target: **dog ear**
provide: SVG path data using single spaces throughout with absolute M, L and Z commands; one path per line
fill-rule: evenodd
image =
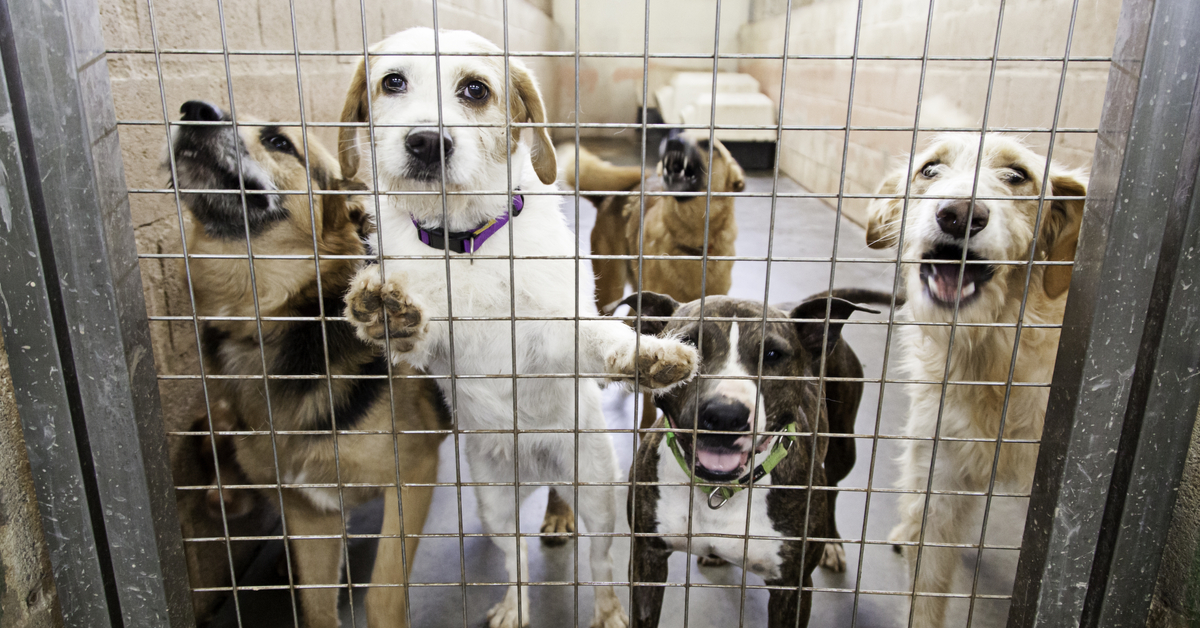
M 740 165 L 732 156 L 724 145 L 720 141 L 716 141 L 715 145 L 722 157 L 728 165 L 729 170 L 727 175 L 728 179 L 728 191 L 737 192 L 742 192 L 745 188 L 745 175 L 744 171 Z
M 872 200 L 867 209 L 868 221 L 866 239 L 869 247 L 875 249 L 886 249 L 897 245 L 899 236 L 903 205 L 903 198 L 882 198 Z M 901 195 L 908 171 L 908 169 L 897 169 L 887 176 L 876 191 L 880 195 Z
M 1083 175 L 1073 172 L 1052 172 L 1050 178 L 1050 194 L 1054 196 L 1070 196 L 1081 197 L 1076 199 L 1051 201 L 1050 213 L 1044 220 L 1043 236 L 1041 246 L 1047 252 L 1047 261 L 1074 261 L 1087 191 L 1087 181 Z M 1073 267 L 1062 265 L 1046 266 L 1043 275 L 1043 290 L 1050 299 L 1057 298 L 1069 288 Z
M 326 234 L 338 231 L 348 224 L 352 225 L 360 240 L 370 235 L 373 230 L 373 224 L 370 220 L 362 201 L 362 197 L 356 194 L 330 194 L 322 195 L 323 201 L 322 227 Z M 332 189 L 336 191 L 355 193 L 367 190 L 367 186 L 357 180 L 349 179 L 342 179 L 333 184 Z
M 365 58 L 359 61 L 350 83 L 340 120 L 343 123 L 359 123 L 367 121 L 370 92 L 367 82 Z M 357 173 L 360 157 L 357 145 L 360 127 L 355 126 L 339 127 L 338 146 L 338 153 L 342 176 L 349 179 Z
M 530 71 L 522 63 L 515 59 L 510 59 L 510 73 L 512 84 L 509 96 L 513 122 L 547 123 L 547 118 L 544 103 L 535 79 Z M 535 143 L 531 154 L 534 169 L 542 183 L 549 185 L 557 179 L 557 162 L 548 127 L 533 128 Z M 513 127 L 512 131 L 514 143 L 520 140 L 520 128 Z
M 629 296 L 615 304 L 604 308 L 611 313 L 622 305 L 627 305 L 636 311 L 638 306 L 638 298 L 640 293 L 641 301 L 641 307 L 640 314 L 644 317 L 671 317 L 681 305 L 670 296 L 648 291 L 644 291 Z M 637 332 L 648 335 L 658 335 L 668 325 L 666 320 L 643 320 Z
M 838 341 L 845 320 L 855 311 L 878 312 L 860 306 L 850 301 L 835 297 L 820 297 L 804 301 L 790 312 L 789 317 L 793 319 L 816 319 L 796 323 L 796 328 L 801 340 L 801 345 L 811 354 L 815 356 L 831 351 Z M 827 336 L 825 320 L 827 307 L 829 315 L 828 330 Z M 826 339 L 823 346 L 822 338 Z

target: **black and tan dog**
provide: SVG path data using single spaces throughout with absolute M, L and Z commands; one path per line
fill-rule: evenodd
M 888 302 L 889 295 L 850 289 L 812 298 L 787 312 L 768 308 L 765 335 L 761 302 L 710 296 L 704 306 L 701 376 L 655 400 L 665 416 L 655 426 L 672 430 L 651 433 L 640 445 L 630 477 L 637 483 L 628 503 L 629 524 L 635 535 L 631 558 L 635 588 L 631 601 L 632 626 L 644 628 L 658 626 L 664 591 L 669 555 L 678 550 L 737 564 L 761 576 L 772 589 L 769 604 L 769 627 L 784 627 L 808 624 L 812 593 L 798 589 L 812 586 L 811 573 L 819 563 L 838 569 L 845 568 L 840 544 L 819 541 L 838 537 L 834 512 L 835 492 L 808 487 L 833 487 L 851 471 L 855 458 L 853 438 L 826 438 L 829 433 L 851 434 L 863 388 L 862 381 L 825 381 L 823 395 L 818 380 L 825 355 L 825 377 L 861 379 L 864 373 L 856 355 L 840 337 L 843 321 L 855 311 L 871 311 L 836 296 L 842 295 L 869 302 Z M 701 341 L 699 301 L 681 305 L 666 295 L 642 292 L 642 317 L 672 317 L 668 320 L 642 320 L 642 332 L 675 337 L 694 344 Z M 763 381 L 755 383 L 761 353 Z M 633 306 L 637 294 L 621 302 Z
M 207 375 L 247 377 L 209 381 L 213 396 L 230 402 L 245 428 L 259 433 L 236 441 L 236 462 L 253 484 L 282 484 L 282 503 L 287 535 L 328 537 L 289 540 L 304 623 L 309 628 L 338 626 L 338 588 L 342 573 L 346 511 L 382 493 L 386 496 L 383 530 L 372 579 L 374 584 L 401 584 L 408 578 L 402 565 L 410 566 L 432 497 L 432 486 L 402 488 L 403 524 L 397 490 L 355 484 L 434 483 L 440 434 L 400 432 L 446 429 L 445 407 L 428 379 L 387 379 L 387 363 L 377 350 L 357 339 L 350 324 L 342 320 L 312 320 L 318 316 L 340 317 L 348 282 L 363 262 L 335 257 L 364 254 L 363 238 L 371 226 L 361 205 L 351 194 L 362 186 L 342 179 L 337 161 L 309 137 L 307 155 L 300 130 L 269 125 L 232 127 L 227 114 L 211 104 L 190 100 L 181 108 L 183 120 L 217 124 L 178 126 L 171 143 L 176 167 L 174 181 L 193 218 L 187 241 L 189 253 L 240 256 L 234 259 L 204 258 L 190 260 L 198 316 L 240 317 L 244 320 L 210 320 L 202 322 L 202 352 Z M 371 588 L 367 597 L 367 616 L 371 627 L 406 625 L 403 587 Z M 319 267 L 310 259 L 255 259 L 252 269 L 246 258 L 248 238 L 256 256 L 313 255 L 315 245 L 321 256 Z M 279 492 L 274 487 L 264 492 L 271 503 L 279 505 Z M 412 375 L 415 371 L 398 365 L 392 375 Z M 262 381 L 262 374 L 286 378 Z M 281 320 L 277 317 L 304 317 L 309 320 Z M 230 193 L 185 190 L 235 190 Z
M 708 196 L 709 185 L 714 193 L 742 192 L 745 188 L 745 172 L 719 140 L 711 146 L 712 160 L 710 164 L 708 141 L 698 142 L 684 134 L 675 133 L 661 141 L 657 176 L 647 178 L 643 185 L 641 167 L 616 166 L 579 147 L 579 189 L 583 192 L 674 192 L 682 195 L 646 197 L 642 214 L 642 198 L 637 195 L 623 196 L 585 195 L 597 208 L 597 219 L 591 233 L 591 252 L 596 255 L 632 255 L 690 257 L 734 257 L 737 230 L 734 196 Z M 597 308 L 607 314 L 623 295 L 626 287 L 664 294 L 684 303 L 706 296 L 726 295 L 731 287 L 733 260 L 708 260 L 703 268 L 699 259 L 645 259 L 640 265 L 636 259 L 593 259 Z M 559 151 L 568 158 L 563 169 L 567 186 L 575 186 L 574 147 Z M 651 398 L 646 394 L 641 428 L 649 428 L 656 415 Z
M 645 215 L 642 219 L 640 196 L 585 195 L 597 206 L 597 220 L 590 236 L 593 255 L 637 255 L 639 250 L 650 256 L 701 256 L 705 251 L 707 213 L 707 254 L 711 256 L 734 256 L 737 233 L 733 196 L 706 197 L 710 182 L 713 193 L 743 192 L 745 185 L 745 172 L 718 140 L 712 147 L 712 164 L 708 162 L 709 147 L 680 134 L 663 140 L 657 177 L 648 178 L 643 185 L 641 167 L 618 167 L 581 148 L 579 152 L 579 187 L 582 192 L 646 191 L 687 193 L 679 196 L 652 196 L 645 199 Z M 626 286 L 666 294 L 683 301 L 697 300 L 702 292 L 706 295 L 724 295 L 730 289 L 732 260 L 709 260 L 706 273 L 698 260 L 645 259 L 639 271 L 637 260 L 592 260 L 596 276 L 596 304 L 603 312 L 622 297 Z M 563 150 L 568 159 L 563 168 L 568 187 L 575 184 L 574 148 Z M 644 239 L 638 230 L 644 227 Z

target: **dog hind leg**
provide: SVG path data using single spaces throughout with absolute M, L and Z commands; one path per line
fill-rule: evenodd
M 506 571 L 509 581 L 525 583 L 528 579 L 528 547 L 524 538 L 512 538 L 516 531 L 516 510 L 520 506 L 511 486 L 476 486 L 475 492 L 478 503 L 478 512 L 484 532 L 492 536 L 492 540 L 504 555 Z M 490 435 L 479 435 L 464 441 L 468 456 L 472 477 L 500 484 L 514 482 L 511 449 L 508 456 L 496 456 L 497 450 L 503 451 L 504 447 L 488 447 L 487 441 L 495 442 Z M 518 595 L 518 586 L 509 585 L 503 599 L 489 610 L 487 615 L 489 628 L 522 628 L 530 624 L 530 601 L 528 584 L 522 584 Z M 522 487 L 520 495 L 522 501 L 535 487 Z
M 922 519 L 924 518 L 924 543 L 964 543 L 974 498 L 941 494 L 929 496 L 926 504 L 929 450 L 929 442 L 909 443 L 914 452 L 910 452 L 905 476 L 902 481 L 903 488 L 917 492 L 902 494 L 899 499 L 901 521 L 888 537 L 893 542 L 910 543 L 901 549 L 909 565 L 909 571 L 916 594 L 913 600 L 915 626 L 938 628 L 944 625 L 948 599 L 940 596 L 922 596 L 921 593 L 949 593 L 961 561 L 958 548 L 911 545 L 921 540 Z M 933 485 L 934 490 L 975 491 L 982 489 L 960 475 L 963 468 L 963 449 L 960 444 L 943 442 L 940 446 Z M 919 572 L 917 567 L 918 555 L 920 559 Z
M 315 585 L 320 588 L 304 588 L 298 592 L 304 628 L 335 628 L 339 627 L 338 610 L 338 601 L 343 561 L 343 542 L 341 538 L 326 539 L 288 539 L 292 560 L 295 567 L 295 582 L 306 587 Z M 311 505 L 306 498 L 292 490 L 285 489 L 283 494 L 288 536 L 307 536 L 311 535 L 342 536 L 343 524 L 340 513 L 321 510 Z
M 587 530 L 592 533 L 607 534 L 615 532 L 618 502 L 616 486 L 585 486 L 592 483 L 614 482 L 618 477 L 615 450 L 610 436 L 603 434 L 586 434 L 579 437 L 580 451 L 579 455 L 580 483 L 585 485 L 577 489 L 581 517 Z M 592 628 L 627 628 L 629 619 L 616 595 L 612 585 L 596 585 Z M 590 538 L 590 563 L 592 579 L 597 582 L 613 582 L 612 536 L 595 536 Z M 587 421 L 588 425 L 603 425 L 603 417 Z M 600 415 L 599 408 L 595 407 L 594 414 Z
M 786 587 L 781 589 L 772 589 L 769 594 L 768 609 L 768 628 L 803 628 L 808 625 L 811 609 L 811 590 L 801 590 L 796 585 L 803 574 L 802 586 L 810 589 L 813 585 L 811 569 L 801 570 L 784 564 L 782 577 L 778 580 L 768 581 L 767 585 Z M 812 564 L 816 561 L 805 561 Z
M 631 599 L 632 628 L 658 628 L 665 590 L 665 586 L 635 586 L 639 583 L 665 583 L 669 574 L 668 558 L 671 552 L 652 544 L 660 544 L 661 540 L 644 537 L 636 537 L 631 541 L 633 546 L 630 555 L 633 571 L 633 580 L 634 586 Z M 636 532 L 646 532 L 640 529 Z
M 551 487 L 549 491 L 548 501 L 543 523 L 540 531 L 545 534 L 557 534 L 564 533 L 573 534 L 575 530 L 574 513 L 572 506 L 563 499 L 555 488 Z M 541 541 L 544 546 L 551 547 L 560 547 L 568 544 L 569 538 L 560 536 L 542 536 Z
M 385 489 L 384 518 L 378 550 L 371 580 L 372 584 L 394 585 L 407 583 L 420 537 L 413 536 L 422 533 L 432 499 L 434 489 L 430 486 L 417 487 L 405 487 L 401 489 L 401 502 L 398 504 L 396 489 L 389 487 Z M 406 591 L 403 586 L 389 586 L 369 589 L 366 599 L 368 626 L 372 628 L 408 627 Z M 429 484 L 436 482 L 437 458 L 433 457 L 409 465 L 404 471 L 402 479 L 406 482 Z M 401 527 L 401 503 L 403 509 L 403 531 Z M 401 551 L 405 557 L 401 561 Z
M 598 209 L 596 223 L 591 233 L 591 247 L 593 255 L 626 255 L 624 219 L 617 202 L 610 202 Z M 602 313 L 607 313 L 604 309 L 622 298 L 628 278 L 629 261 L 622 259 L 592 259 L 597 309 Z
M 830 433 L 853 434 L 859 406 L 863 391 L 862 381 L 831 381 L 826 383 L 826 389 L 829 429 Z M 856 463 L 856 440 L 848 437 L 830 437 L 824 462 L 827 484 L 833 488 L 850 473 Z M 862 379 L 864 375 L 861 363 L 847 344 L 841 343 L 831 356 L 828 374 L 839 377 Z M 820 566 L 843 573 L 846 568 L 846 557 L 843 544 L 839 542 L 826 542 Z M 841 538 L 837 527 L 836 512 L 837 491 L 829 491 L 827 495 L 829 519 L 829 538 Z

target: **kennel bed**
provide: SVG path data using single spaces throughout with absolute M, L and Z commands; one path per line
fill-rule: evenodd
M 647 123 L 647 99 L 642 98 L 638 122 L 585 122 L 581 94 L 588 59 L 640 60 L 640 94 L 651 93 L 652 62 L 669 58 L 711 63 L 714 92 L 721 63 L 779 62 L 778 125 L 746 129 L 774 131 L 778 147 L 789 133 L 841 133 L 840 176 L 834 189 L 819 192 L 785 185 L 779 149 L 765 187 L 734 195 L 768 206 L 767 249 L 736 256 L 736 264 L 786 264 L 828 264 L 831 288 L 839 265 L 900 266 L 901 258 L 846 256 L 839 247 L 840 220 L 850 203 L 877 197 L 852 191 L 847 179 L 853 134 L 888 132 L 910 133 L 917 148 L 927 69 L 940 62 L 973 62 L 988 67 L 982 126 L 987 131 L 1046 135 L 1051 152 L 1062 135 L 1096 136 L 1087 206 L 1053 382 L 1047 418 L 1020 546 L 984 542 L 994 491 L 988 490 L 980 541 L 968 548 L 974 559 L 971 592 L 951 594 L 967 602 L 969 619 L 978 600 L 1008 601 L 1007 626 L 1144 625 L 1148 617 L 1200 394 L 1188 384 L 1200 361 L 1195 328 L 1200 301 L 1189 288 L 1199 269 L 1194 253 L 1200 227 L 1194 192 L 1200 159 L 1200 88 L 1194 60 L 1200 57 L 1200 7 L 1185 0 L 1124 0 L 1111 57 L 1072 55 L 1072 32 L 1086 1 L 1073 0 L 1062 55 L 1009 57 L 1000 52 L 1006 0 L 996 2 L 989 55 L 931 54 L 936 2 L 927 3 L 923 50 L 917 55 L 862 54 L 859 46 L 867 0 L 856 2 L 851 51 L 817 54 L 790 51 L 793 12 L 806 2 L 753 3 L 752 10 L 783 12 L 782 53 L 721 52 L 722 1 L 716 0 L 711 53 L 651 52 L 651 1 L 644 4 L 641 53 L 581 50 L 581 1 L 553 5 L 573 12 L 573 50 L 518 52 L 510 45 L 509 3 L 501 2 L 504 57 L 539 59 L 565 69 L 573 121 L 545 124 L 576 144 L 593 132 L 639 132 L 637 154 L 647 155 L 647 138 L 669 126 Z M 226 38 L 226 18 L 241 7 L 214 0 L 222 34 L 219 47 L 160 46 L 162 0 L 147 0 L 136 26 L 153 41 L 147 48 L 106 45 L 101 27 L 102 2 L 67 0 L 51 4 L 0 0 L 0 48 L 6 92 L 0 106 L 3 133 L 0 250 L 0 315 L 62 615 L 68 627 L 195 625 L 184 546 L 175 492 L 209 487 L 174 485 L 168 452 L 170 439 L 198 435 L 164 423 L 164 381 L 206 382 L 204 373 L 173 372 L 155 361 L 152 325 L 175 325 L 199 344 L 199 316 L 155 309 L 145 298 L 147 261 L 187 262 L 189 252 L 152 249 L 136 239 L 131 205 L 147 195 L 171 199 L 180 232 L 186 219 L 175 189 L 129 186 L 118 135 L 152 131 L 165 144 L 175 117 L 162 69 L 175 61 L 205 58 L 224 66 L 226 95 L 237 109 L 231 60 L 261 57 L 294 60 L 297 95 L 305 94 L 303 62 L 317 58 L 362 59 L 369 44 L 367 2 L 347 4 L 361 38 L 335 50 L 302 47 L 294 0 L 289 1 L 281 25 L 292 48 L 239 48 Z M 1020 63 L 1060 65 L 1053 116 L 1049 126 L 999 126 L 988 122 L 998 67 Z M 870 63 L 898 61 L 920 65 L 912 123 L 900 126 L 857 124 L 854 109 L 857 69 Z M 844 120 L 834 124 L 795 124 L 787 121 L 789 66 L 821 60 L 849 65 Z M 780 255 L 771 247 L 780 203 L 823 200 L 835 213 L 831 254 Z M 158 67 L 157 119 L 118 117 L 106 64 L 144 58 Z M 1112 64 L 1098 127 L 1072 127 L 1059 124 L 1071 64 Z M 842 494 L 861 493 L 868 513 L 872 497 L 895 492 L 874 476 L 879 443 L 898 437 L 880 433 L 885 387 L 913 384 L 888 371 L 890 342 L 883 343 L 883 373 L 866 381 L 879 387 L 871 425 L 861 419 L 855 434 L 870 477 L 864 487 L 842 486 Z M 889 549 L 886 538 L 868 535 L 866 514 L 860 527 L 842 526 L 847 548 L 858 547 L 853 581 L 812 590 L 852 597 L 851 625 L 860 625 L 859 604 L 865 596 L 910 596 L 912 589 L 875 590 L 862 584 L 866 548 Z M 1020 551 L 1011 596 L 978 592 L 984 550 Z M 447 539 L 459 547 L 488 535 L 465 530 L 462 474 L 448 482 L 438 481 L 460 513 L 456 529 L 413 536 Z M 729 589 L 741 595 L 761 589 L 739 574 L 728 583 L 695 582 L 689 569 L 679 587 L 687 598 Z M 478 610 L 467 611 L 468 573 L 463 565 L 459 582 L 406 582 L 406 596 L 419 589 L 461 588 L 461 625 L 479 622 Z M 572 590 L 575 625 L 580 619 L 579 543 L 573 543 L 575 571 L 571 579 L 535 583 Z M 295 598 L 296 585 L 239 585 L 235 573 L 228 597 L 275 589 Z M 303 96 L 295 124 L 306 130 L 334 130 L 342 124 L 306 119 Z M 565 192 L 564 209 L 582 232 L 581 194 Z M 892 331 L 905 323 L 887 315 L 847 324 Z M 693 129 L 702 135 L 738 126 L 717 123 L 715 98 L 710 123 Z M 628 572 L 618 564 L 616 586 L 630 588 Z M 427 4 L 433 26 L 438 26 L 438 1 Z M 584 266 L 595 257 L 579 249 L 573 259 Z M 685 625 L 707 625 L 701 617 L 685 615 Z M 631 437 L 634 427 L 618 427 L 612 433 Z M 371 583 L 356 581 L 344 589 L 365 590 Z

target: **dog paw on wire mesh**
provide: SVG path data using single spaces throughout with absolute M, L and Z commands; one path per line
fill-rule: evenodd
M 411 351 L 424 335 L 428 324 L 423 308 L 404 290 L 396 275 L 381 279 L 378 267 L 364 268 L 353 280 L 346 298 L 347 306 L 345 316 L 355 324 L 358 336 L 367 342 L 379 342 L 390 341 L 392 349 L 401 353 Z
M 699 355 L 695 348 L 671 339 L 664 339 L 643 335 L 638 343 L 636 359 L 633 345 L 613 353 L 609 359 L 609 371 L 615 375 L 622 375 L 633 385 L 635 373 L 637 385 L 642 392 L 651 391 L 663 391 L 688 381 L 695 375 L 699 365 Z

